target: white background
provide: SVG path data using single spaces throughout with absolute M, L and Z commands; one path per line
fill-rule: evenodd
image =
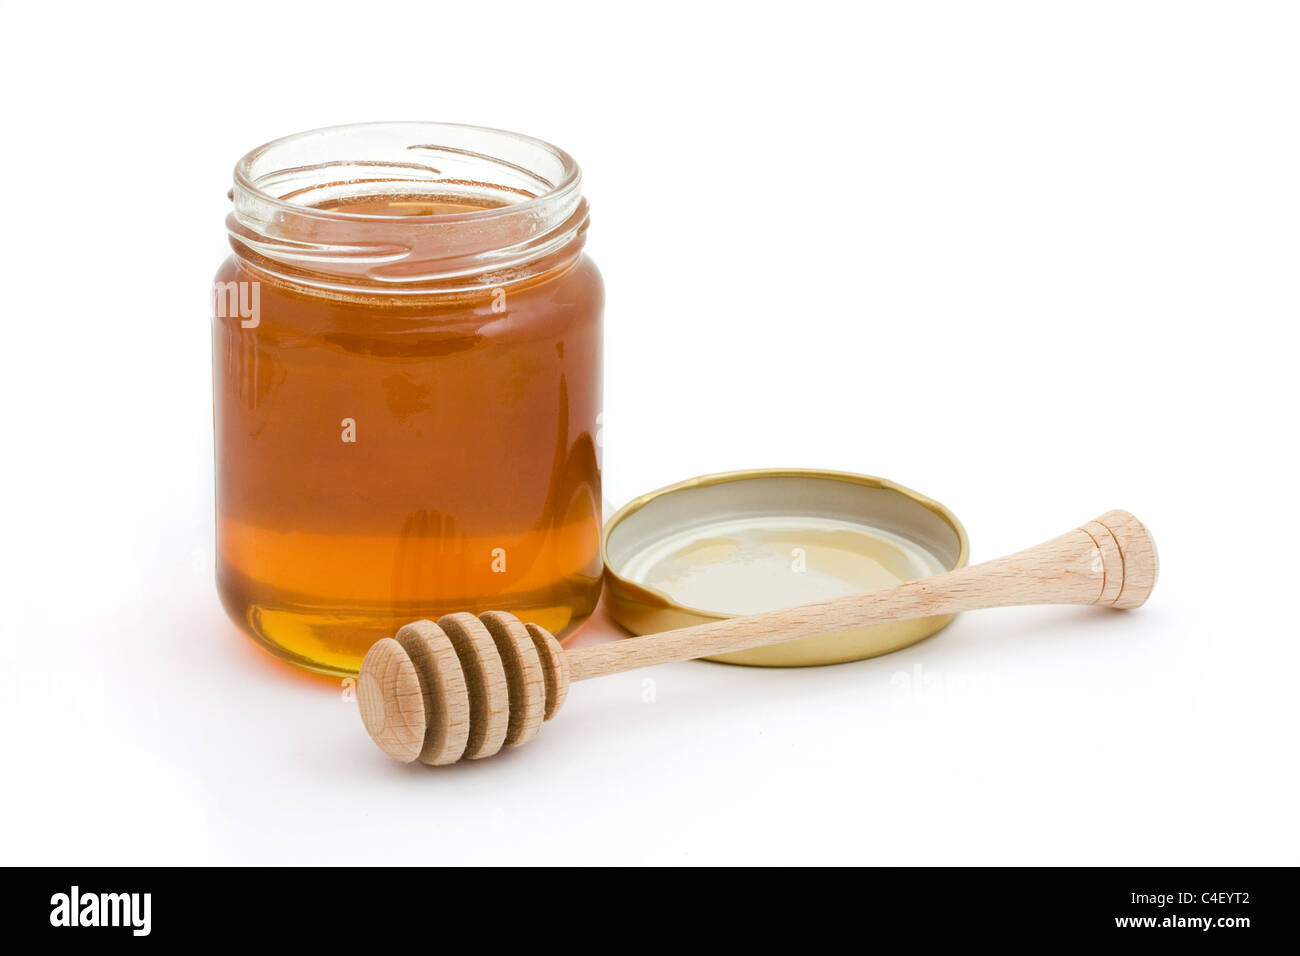
M 0 695 L 5 863 L 321 862 L 711 862 L 1297 864 L 1296 335 L 1300 241 L 1300 24 L 1285 3 L 627 5 L 226 3 L 157 6 L 20 4 L 5 13 L 3 194 L 2 545 L 4 688 Z M 246 150 L 289 131 L 375 119 L 439 119 L 515 129 L 556 142 L 579 158 L 593 211 L 589 249 L 608 282 L 604 476 L 610 504 L 696 473 L 773 464 L 883 474 L 946 502 L 967 524 L 976 561 L 1038 542 L 1117 506 L 1135 511 L 1156 534 L 1164 567 L 1152 601 L 1136 613 L 1060 608 L 969 613 L 938 637 L 887 658 L 787 672 L 689 663 L 580 685 L 535 743 L 496 759 L 437 771 L 390 762 L 369 741 L 337 682 L 299 676 L 254 647 L 223 616 L 213 586 L 208 300 L 211 276 L 228 252 L 223 223 L 232 166 Z

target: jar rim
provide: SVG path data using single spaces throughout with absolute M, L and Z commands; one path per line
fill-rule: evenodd
M 227 227 L 235 253 L 265 271 L 315 287 L 355 290 L 382 288 L 393 292 L 458 291 L 521 280 L 580 248 L 588 217 L 578 164 L 566 151 L 538 138 L 488 127 L 436 122 L 376 122 L 325 127 L 284 136 L 251 150 L 236 164 Z M 445 197 L 469 210 L 416 215 L 346 211 L 330 201 L 372 197 Z M 317 203 L 294 198 L 311 194 Z
M 456 213 L 438 214 L 437 218 L 444 222 L 478 222 L 529 211 L 529 207 L 540 207 L 581 185 L 581 171 L 573 157 L 566 151 L 540 138 L 492 127 L 436 121 L 374 121 L 321 127 L 289 134 L 269 141 L 249 151 L 237 163 L 234 170 L 234 183 L 263 202 L 294 214 L 311 213 L 342 221 L 375 222 L 418 222 L 420 217 L 350 212 L 337 209 L 326 209 L 285 199 L 268 192 L 251 173 L 256 162 L 275 149 L 310 137 L 356 131 L 420 127 L 430 130 L 448 129 L 485 134 L 528 144 L 551 155 L 561 164 L 564 175 L 546 191 L 522 200 L 498 207 Z

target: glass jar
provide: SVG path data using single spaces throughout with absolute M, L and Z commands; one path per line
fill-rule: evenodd
M 578 167 L 567 153 L 536 139 L 497 130 L 435 123 L 383 123 L 325 129 L 291 136 L 255 149 L 237 164 L 228 227 L 233 253 L 215 276 L 213 329 L 217 584 L 225 609 L 245 632 L 286 660 L 318 672 L 353 675 L 369 645 L 413 620 L 459 611 L 507 610 L 559 633 L 592 611 L 600 589 L 600 477 L 596 439 L 601 396 L 603 282 L 583 250 L 588 218 Z

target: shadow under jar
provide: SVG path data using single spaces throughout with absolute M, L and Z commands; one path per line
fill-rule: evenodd
M 560 633 L 591 612 L 600 590 L 600 481 L 596 437 L 601 398 L 602 282 L 583 249 L 588 218 L 577 166 L 566 153 L 541 141 L 502 131 L 435 123 L 386 123 L 333 128 L 290 136 L 252 151 L 237 165 L 228 227 L 233 253 L 216 274 L 213 337 L 218 590 L 229 614 L 245 632 L 282 657 L 311 671 L 354 675 L 367 648 L 413 619 L 502 608 Z

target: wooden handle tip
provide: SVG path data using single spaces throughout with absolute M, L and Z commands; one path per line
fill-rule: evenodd
M 1153 590 L 1159 573 L 1159 558 L 1154 538 L 1142 522 L 1129 512 L 1121 510 L 1112 510 L 1097 518 L 1095 524 L 1099 525 L 1113 537 L 1121 559 L 1119 567 L 1113 569 L 1108 565 L 1106 569 L 1108 577 L 1117 572 L 1119 576 L 1118 594 L 1109 603 L 1116 608 L 1125 609 L 1137 608 L 1146 602 Z

